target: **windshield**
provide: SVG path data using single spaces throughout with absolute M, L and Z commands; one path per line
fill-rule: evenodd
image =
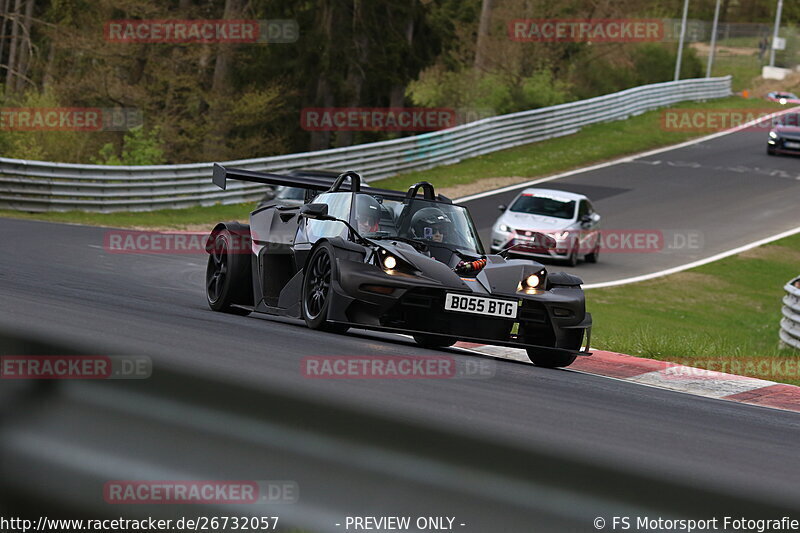
M 575 201 L 560 197 L 526 193 L 518 197 L 509 210 L 514 212 L 544 216 L 566 219 L 573 219 L 575 211 Z
M 483 253 L 479 238 L 467 210 L 459 206 L 426 200 L 418 198 L 402 201 L 374 196 L 364 193 L 356 194 L 356 200 L 352 223 L 363 237 L 378 238 L 389 238 L 394 237 L 422 242 L 431 245 L 439 244 L 474 253 Z

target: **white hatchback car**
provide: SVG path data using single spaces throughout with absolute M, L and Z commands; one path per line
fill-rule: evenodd
M 502 205 L 498 208 L 503 212 L 492 228 L 491 247 L 492 253 L 497 253 L 516 245 L 529 243 L 535 240 L 537 233 L 549 235 L 556 239 L 556 247 L 550 249 L 532 250 L 528 247 L 512 251 L 514 255 L 549 258 L 563 260 L 572 266 L 576 265 L 580 257 L 591 263 L 597 262 L 599 256 L 601 243 L 600 230 L 600 215 L 596 213 L 589 199 L 583 195 L 557 190 L 530 188 L 521 192 L 509 206 Z

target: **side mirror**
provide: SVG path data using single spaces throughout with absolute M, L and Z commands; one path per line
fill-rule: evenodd
M 358 232 L 354 227 L 345 220 L 339 219 L 328 214 L 328 205 L 321 203 L 310 203 L 302 206 L 299 212 L 299 216 L 314 220 L 329 221 L 336 221 L 340 222 L 346 226 L 355 239 L 355 242 L 364 244 L 368 243 Z
M 497 207 L 499 211 L 504 212 L 506 211 L 507 207 L 507 205 L 503 204 L 501 204 Z
M 330 217 L 328 214 L 328 205 L 323 203 L 311 203 L 303 205 L 300 209 L 300 216 L 310 219 L 317 220 L 334 220 L 334 217 Z

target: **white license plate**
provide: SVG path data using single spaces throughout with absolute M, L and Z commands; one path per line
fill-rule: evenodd
M 445 301 L 445 310 L 513 319 L 517 317 L 518 304 L 516 301 L 502 300 L 476 296 L 447 293 Z
M 796 142 L 785 142 L 785 146 L 786 148 L 795 149 L 800 149 L 800 143 Z

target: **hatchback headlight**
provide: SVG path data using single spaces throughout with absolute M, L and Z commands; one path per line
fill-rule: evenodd
M 769 137 L 773 139 L 777 139 L 778 137 L 777 133 L 775 131 L 771 131 L 769 134 Z
M 498 228 L 500 232 L 510 233 L 512 230 L 510 227 L 504 224 L 501 224 Z

